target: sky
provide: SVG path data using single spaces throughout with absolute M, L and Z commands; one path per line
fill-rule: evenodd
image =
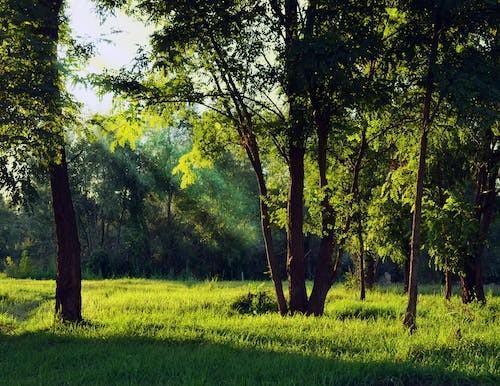
M 106 69 L 117 69 L 131 65 L 139 47 L 147 44 L 151 30 L 141 23 L 126 15 L 122 11 L 117 11 L 115 16 L 109 16 L 104 21 L 96 14 L 94 3 L 90 0 L 68 0 L 67 13 L 73 35 L 78 41 L 94 43 L 96 54 L 88 63 L 82 73 L 99 73 Z M 108 112 L 111 106 L 112 98 L 109 94 L 102 98 L 97 96 L 95 90 L 81 85 L 70 85 L 69 88 L 77 100 L 83 103 L 83 113 L 87 115 Z

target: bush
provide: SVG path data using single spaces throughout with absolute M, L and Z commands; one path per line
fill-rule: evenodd
M 255 315 L 262 314 L 270 312 L 276 312 L 278 309 L 277 304 L 274 299 L 266 291 L 260 291 L 256 293 L 248 292 L 248 294 L 238 297 L 231 305 L 231 309 L 236 312 L 242 314 L 251 314 Z
M 15 261 L 11 256 L 7 256 L 5 260 L 4 267 L 5 265 L 4 272 L 8 278 L 9 277 L 15 278 L 18 277 L 19 271 L 19 269 L 16 262 Z
M 30 278 L 34 276 L 34 271 L 30 256 L 26 250 L 22 252 L 21 258 L 18 265 L 16 262 L 11 256 L 7 256 L 4 264 L 5 266 L 4 271 L 7 277 L 18 278 Z
M 30 256 L 26 250 L 25 249 L 22 253 L 21 258 L 19 263 L 18 274 L 20 278 L 29 278 L 33 276 L 33 267 Z
M 344 280 L 343 284 L 346 289 L 348 290 L 352 290 L 356 289 L 360 287 L 359 275 L 354 271 L 346 271 L 344 275 Z

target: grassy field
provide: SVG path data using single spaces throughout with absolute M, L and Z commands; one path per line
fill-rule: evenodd
M 321 318 L 281 317 L 273 313 L 257 315 L 241 315 L 230 306 L 240 295 L 270 288 L 267 284 L 244 282 L 180 282 L 153 280 L 119 280 L 85 281 L 83 285 L 84 317 L 88 322 L 80 326 L 65 326 L 55 323 L 52 315 L 54 282 L 0 278 L 0 385 L 49 385 L 206 384 L 289 384 L 294 385 L 329 384 L 385 384 L 389 385 L 446 384 L 500 384 L 500 325 L 499 320 L 500 298 L 493 288 L 488 288 L 488 304 L 484 307 L 462 305 L 456 295 L 449 304 L 442 300 L 439 288 L 425 287 L 419 303 L 418 332 L 411 337 L 402 329 L 400 319 L 406 300 L 397 287 L 383 287 L 368 293 L 365 303 L 356 300 L 356 294 L 339 285 L 330 292 L 326 316 Z

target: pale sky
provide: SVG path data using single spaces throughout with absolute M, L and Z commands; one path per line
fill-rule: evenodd
M 84 73 L 101 73 L 105 68 L 112 69 L 118 69 L 122 67 L 131 65 L 139 47 L 147 44 L 151 29 L 139 22 L 119 11 L 116 12 L 116 16 L 109 16 L 101 23 L 100 17 L 96 14 L 94 3 L 90 0 L 68 0 L 67 12 L 74 37 L 83 42 L 94 42 L 96 50 L 96 56 L 90 60 Z M 111 104 L 111 94 L 101 98 L 97 96 L 94 90 L 86 88 L 80 85 L 75 86 L 69 85 L 70 90 L 79 102 L 84 103 L 83 114 L 104 113 L 110 110 Z

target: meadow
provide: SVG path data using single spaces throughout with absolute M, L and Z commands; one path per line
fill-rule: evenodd
M 270 291 L 269 283 L 247 282 L 189 282 L 135 279 L 83 281 L 83 312 L 86 322 L 77 326 L 54 322 L 54 281 L 8 279 L 0 276 L 0 385 L 120 385 L 135 384 L 240 385 L 263 384 L 303 385 L 320 384 L 356 385 L 362 384 L 401 385 L 433 384 L 437 385 L 500 384 L 500 327 L 499 318 L 500 300 L 498 288 L 487 287 L 488 303 L 483 308 L 477 305 L 463 306 L 457 294 L 449 303 L 443 300 L 439 286 L 423 287 L 419 300 L 417 333 L 410 335 L 402 328 L 401 318 L 407 300 L 398 286 L 380 286 L 368 293 L 366 302 L 358 301 L 356 292 L 338 284 L 330 291 L 326 315 L 320 318 L 308 318 L 303 316 L 283 317 L 271 312 L 243 313 L 233 304 L 250 292 Z

